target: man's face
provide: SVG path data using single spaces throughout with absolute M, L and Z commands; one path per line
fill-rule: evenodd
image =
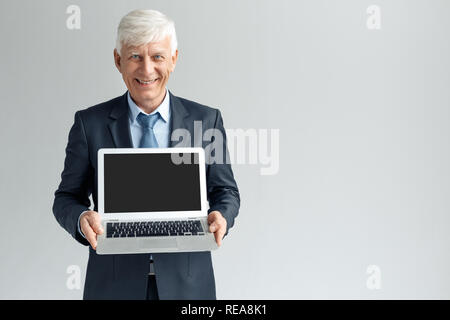
M 133 99 L 139 106 L 149 108 L 156 108 L 162 101 L 165 95 L 165 88 L 171 74 L 174 70 L 178 55 L 178 49 L 172 57 L 171 53 L 170 36 L 163 39 L 165 40 L 152 42 L 138 47 L 123 45 L 121 51 L 120 57 L 115 49 L 114 51 L 115 63 Z

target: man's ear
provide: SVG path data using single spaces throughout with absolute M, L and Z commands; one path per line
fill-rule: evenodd
M 178 57 L 178 50 L 176 50 L 174 55 L 171 57 L 172 61 L 172 67 L 170 71 L 171 72 L 173 72 L 175 68 Z
M 121 74 L 121 56 L 118 54 L 117 49 L 114 49 L 114 59 L 116 67 Z

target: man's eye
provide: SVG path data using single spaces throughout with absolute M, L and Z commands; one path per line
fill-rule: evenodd
M 131 56 L 133 59 L 138 59 L 139 57 L 140 56 L 136 54 Z
M 158 60 L 163 58 L 162 57 L 161 55 L 160 55 L 155 55 L 154 58 Z

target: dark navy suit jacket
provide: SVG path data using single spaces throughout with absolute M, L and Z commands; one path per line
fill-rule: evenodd
M 94 211 L 97 211 L 97 151 L 101 148 L 131 148 L 132 144 L 129 123 L 127 93 L 124 95 L 75 113 L 75 120 L 69 134 L 64 169 L 61 175 L 61 182 L 55 194 L 53 212 L 59 224 L 73 236 L 80 243 L 89 247 L 89 256 L 83 299 L 145 299 L 149 269 L 149 254 L 98 255 L 89 245 L 88 241 L 79 233 L 77 224 L 80 214 L 91 206 L 89 198 L 91 194 L 94 202 Z M 216 299 L 215 282 L 210 252 L 189 252 L 187 253 L 153 253 L 158 292 L 160 299 Z M 198 141 L 194 141 L 194 121 L 202 121 L 202 132 L 212 128 L 220 130 L 223 136 L 223 156 L 227 157 L 226 138 L 220 111 L 173 95 L 169 91 L 171 114 L 171 131 L 180 128 L 188 129 L 192 137 L 191 146 L 198 146 L 199 142 L 204 149 L 212 141 L 204 141 L 197 135 Z M 240 195 L 230 165 L 225 163 L 225 158 L 223 164 L 206 164 L 207 190 L 210 207 L 209 212 L 219 210 L 227 221 L 227 230 L 232 227 L 240 205 Z M 170 147 L 177 145 L 179 141 L 170 141 Z

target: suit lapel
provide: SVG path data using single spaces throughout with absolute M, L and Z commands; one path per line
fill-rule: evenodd
M 172 132 L 177 129 L 186 129 L 192 133 L 193 131 L 193 122 L 186 119 L 189 113 L 185 107 L 180 100 L 180 99 L 175 96 L 169 91 L 170 97 L 171 118 L 170 131 L 171 133 L 169 139 L 169 143 L 170 147 L 174 147 L 179 141 L 172 141 L 171 136 Z
M 114 120 L 108 126 L 110 131 L 116 148 L 133 148 L 130 130 L 129 125 L 128 108 L 127 93 L 125 93 L 119 101 L 119 103 L 114 106 L 110 114 L 110 118 Z

